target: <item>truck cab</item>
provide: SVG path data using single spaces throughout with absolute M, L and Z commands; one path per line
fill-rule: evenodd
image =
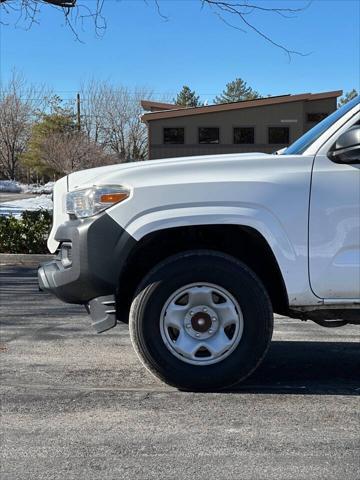
M 66 302 L 84 304 L 98 333 L 113 327 L 119 322 L 129 323 L 131 339 L 139 358 L 152 373 L 167 383 L 186 390 L 210 390 L 229 387 L 244 380 L 256 369 L 267 352 L 273 331 L 273 312 L 303 320 L 312 320 L 325 327 L 343 326 L 347 323 L 360 324 L 360 97 L 357 97 L 318 124 L 285 150 L 272 155 L 260 153 L 190 157 L 107 166 L 73 173 L 56 182 L 54 190 L 54 220 L 48 243 L 49 249 L 57 258 L 39 267 L 39 286 Z

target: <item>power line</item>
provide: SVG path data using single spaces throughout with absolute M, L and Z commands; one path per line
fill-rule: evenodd
M 151 92 L 152 96 L 156 95 L 161 96 L 168 96 L 175 95 L 179 93 L 178 91 L 166 91 L 164 92 Z M 223 92 L 206 92 L 208 93 L 200 92 L 195 92 L 199 95 L 203 96 L 218 95 Z M 67 97 L 63 97 L 59 98 L 63 101 L 68 100 L 76 100 L 76 96 L 79 91 L 73 91 L 75 96 Z M 41 100 L 48 96 L 46 94 L 42 97 L 31 98 L 28 100 Z M 139 96 L 139 92 L 126 92 L 127 95 Z M 11 91 L 2 90 L 1 93 L 7 95 L 14 93 Z M 120 90 L 114 90 L 113 93 L 124 93 Z M 55 96 L 61 92 L 58 91 L 51 94 Z M 21 95 L 17 98 L 29 98 L 25 95 L 21 96 Z M 90 98 L 83 98 L 84 101 L 90 101 Z M 66 92 L 69 93 L 71 92 Z

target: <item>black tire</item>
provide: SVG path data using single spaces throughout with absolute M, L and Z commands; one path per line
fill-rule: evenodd
M 129 326 L 132 343 L 141 361 L 150 372 L 163 381 L 182 390 L 199 391 L 210 391 L 228 388 L 243 381 L 256 369 L 264 357 L 270 344 L 273 328 L 273 315 L 271 303 L 262 282 L 247 266 L 230 256 L 214 251 L 201 250 L 197 251 L 187 251 L 167 259 L 152 269 L 139 286 L 130 310 Z M 218 363 L 207 365 L 192 365 L 181 360 L 171 353 L 162 339 L 160 328 L 161 312 L 168 298 L 177 290 L 186 284 L 205 282 L 215 284 L 231 293 L 240 306 L 244 321 L 243 332 L 239 343 L 231 354 Z

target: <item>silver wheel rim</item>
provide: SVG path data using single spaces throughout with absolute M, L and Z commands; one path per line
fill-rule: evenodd
M 187 363 L 197 365 L 208 365 L 220 362 L 230 355 L 240 342 L 243 331 L 243 316 L 239 304 L 229 292 L 220 286 L 208 283 L 194 283 L 185 286 L 173 293 L 165 303 L 161 313 L 160 322 L 161 335 L 165 345 L 174 356 Z

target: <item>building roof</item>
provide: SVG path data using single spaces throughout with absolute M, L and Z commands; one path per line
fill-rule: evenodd
M 187 108 L 185 107 L 181 107 L 175 104 L 170 104 L 161 102 L 157 102 L 149 100 L 141 100 L 141 105 L 144 110 L 152 112 L 156 111 L 173 110 L 171 109 Z
M 259 107 L 294 102 L 319 100 L 331 98 L 337 98 L 343 94 L 343 90 L 339 90 L 312 94 L 307 93 L 292 95 L 289 94 L 285 95 L 248 100 L 236 102 L 197 107 L 179 107 L 178 105 L 147 101 L 141 101 L 143 108 L 151 112 L 145 113 L 141 118 L 143 122 L 167 118 L 183 117 L 209 113 L 213 113 L 225 111 Z M 144 108 L 144 103 L 148 107 Z

